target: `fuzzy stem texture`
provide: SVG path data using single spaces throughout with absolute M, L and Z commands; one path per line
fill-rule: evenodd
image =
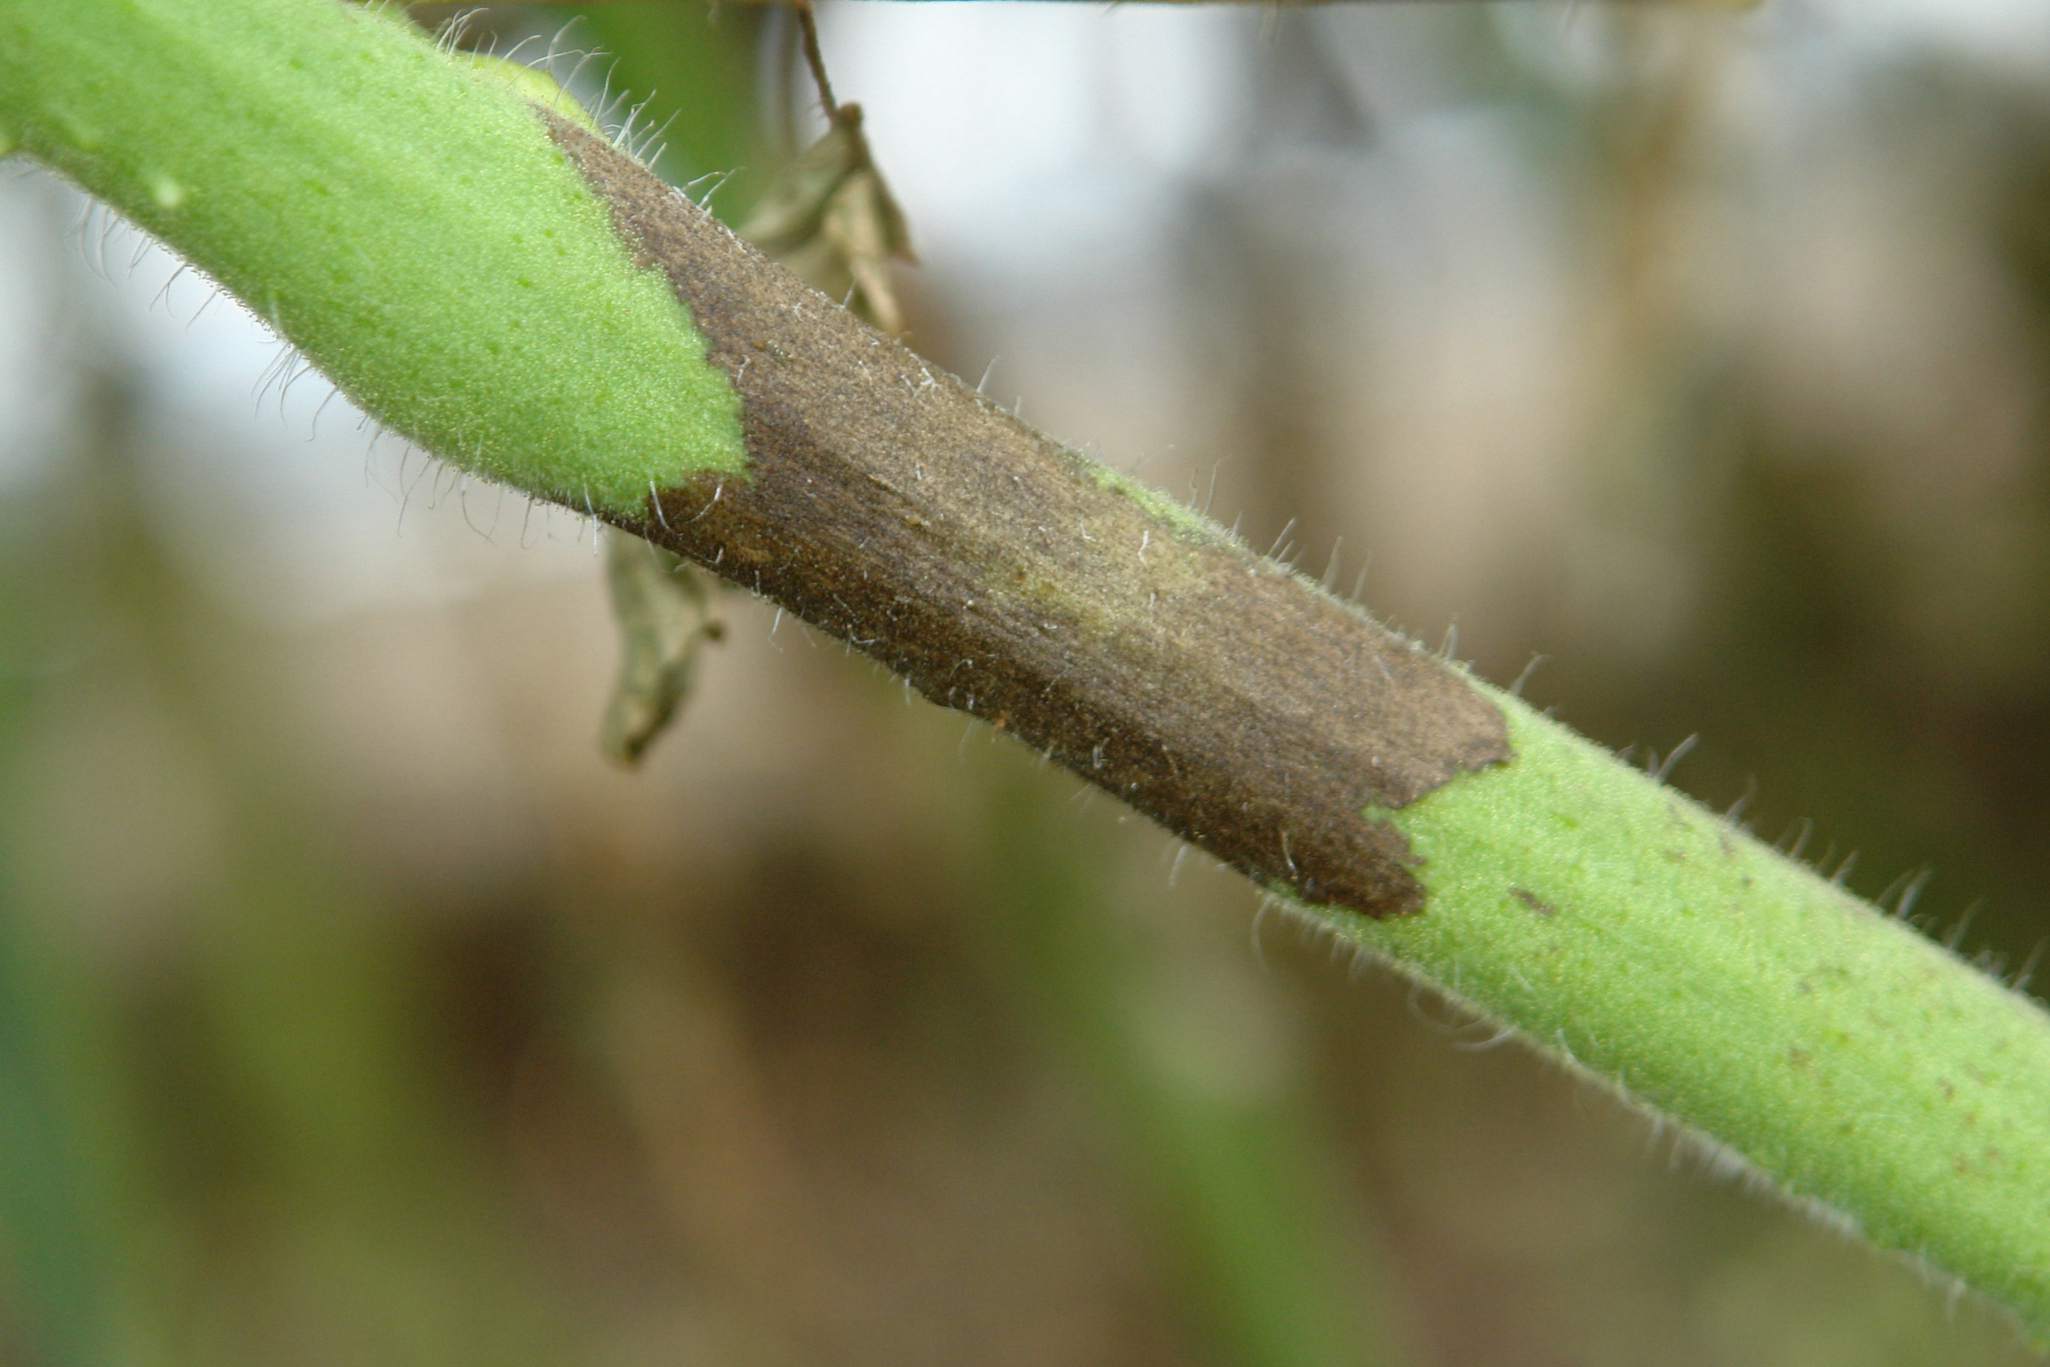
M 1834 1210 L 1877 1245 L 1909 1254 L 2011 1306 L 2039 1334 L 2050 1330 L 2050 1015 L 1673 790 L 1387 630 L 1188 511 L 1028 429 L 768 263 L 616 150 L 389 18 L 327 0 L 0 0 L 0 151 L 25 150 L 101 197 L 221 281 L 380 421 L 464 469 L 595 513 L 772 597 L 901 673 L 929 696 L 1009 730 L 1287 899 L 1294 908 L 1640 1102 L 1715 1139 L 1791 1195 Z
M 222 284 L 386 426 L 463 469 L 583 509 L 619 509 L 696 469 L 736 470 L 742 462 L 733 399 L 676 299 L 650 274 L 633 270 L 604 213 L 551 146 L 525 93 L 495 70 L 436 49 L 403 15 L 336 3 L 175 0 L 5 0 L 0 5 L 0 152 L 22 149 L 90 189 Z

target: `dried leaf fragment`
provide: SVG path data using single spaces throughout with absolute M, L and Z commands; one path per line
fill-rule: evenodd
M 666 729 L 690 692 L 702 644 L 723 638 L 724 623 L 713 615 L 711 591 L 698 572 L 679 556 L 626 536 L 607 537 L 607 577 L 610 598 L 621 641 L 620 671 L 603 721 L 602 744 L 607 754 L 626 766 L 636 765 L 656 736 Z
M 888 275 L 890 260 L 915 261 L 906 219 L 877 167 L 862 127 L 862 112 L 856 103 L 835 106 L 827 133 L 803 152 L 740 228 L 740 233 L 813 286 L 836 298 L 848 298 L 851 309 L 881 330 L 896 335 L 903 331 L 903 314 Z

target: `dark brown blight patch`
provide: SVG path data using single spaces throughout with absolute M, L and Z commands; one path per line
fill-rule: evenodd
M 1413 850 L 1394 824 L 1367 820 L 1365 808 L 1400 809 L 1461 774 L 1511 758 L 1500 710 L 1456 670 L 1205 522 L 1050 441 L 785 273 L 633 161 L 569 123 L 549 118 L 550 133 L 604 201 L 640 262 L 661 267 L 742 398 L 748 477 L 706 477 L 652 496 L 645 516 L 619 524 L 756 590 L 886 664 L 934 701 L 987 719 L 1260 882 L 1283 882 L 1303 900 L 1385 917 L 1422 909 Z

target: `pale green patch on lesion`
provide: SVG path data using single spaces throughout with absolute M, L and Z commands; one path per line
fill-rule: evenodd
M 1197 545 L 1223 547 L 1234 544 L 1229 535 L 1212 521 L 1172 496 L 1076 451 L 1067 450 L 1063 453 L 1101 490 L 1127 499 L 1170 529 L 1178 539 Z

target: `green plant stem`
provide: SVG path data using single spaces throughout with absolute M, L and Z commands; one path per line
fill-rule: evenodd
M 704 362 L 702 341 L 667 290 L 631 265 L 601 210 L 554 151 L 522 93 L 493 70 L 437 51 L 402 15 L 335 3 L 156 0 L 63 4 L 0 2 L 0 152 L 21 148 L 86 186 L 222 284 L 384 424 L 463 469 L 581 508 L 619 509 L 695 469 L 737 470 L 742 463 L 729 387 Z
M 2050 1331 L 2050 1015 L 1750 835 L 1333 599 L 1176 504 L 1052 443 L 793 282 L 619 153 L 384 19 L 322 0 L 0 0 L 0 148 L 23 147 L 144 225 L 234 290 L 372 414 L 462 467 L 594 512 L 770 596 L 897 670 L 928 695 L 1010 731 L 1287 898 L 1300 912 L 1737 1154 L 1787 1192 L 1838 1211 L 1876 1245 L 1917 1256 L 2012 1306 L 2037 1332 Z

